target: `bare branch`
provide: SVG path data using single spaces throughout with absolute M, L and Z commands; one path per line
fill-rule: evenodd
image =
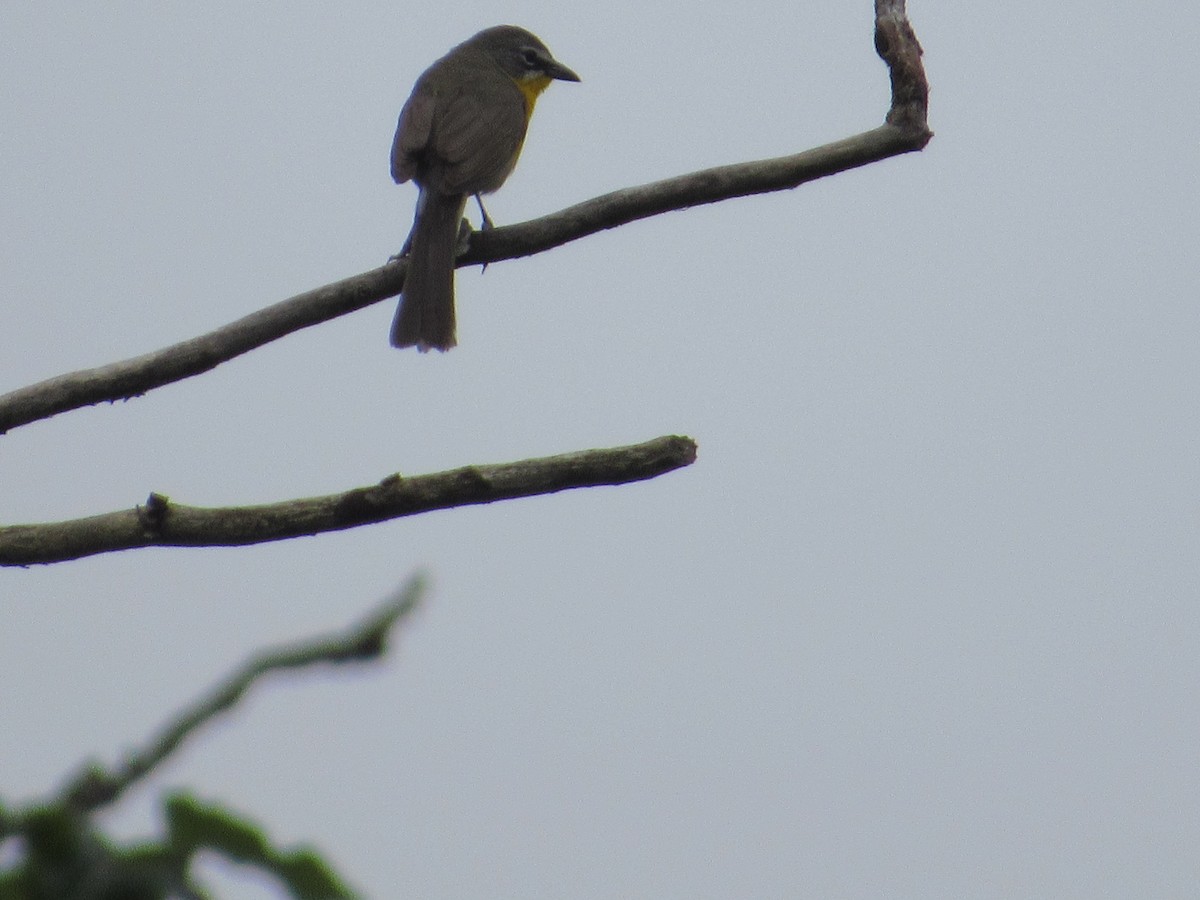
M 763 193 L 794 188 L 808 182 L 920 148 L 913 145 L 913 137 L 899 127 L 885 125 L 864 133 L 794 155 L 713 168 L 607 194 L 565 209 L 557 213 L 509 227 L 473 232 L 468 250 L 458 258 L 457 266 L 496 262 L 539 253 L 598 232 L 663 213 Z
M 0 434 L 19 426 L 77 408 L 132 398 L 152 389 L 206 372 L 222 363 L 303 328 L 336 318 L 397 294 L 403 283 L 404 266 L 396 263 L 296 295 L 251 314 L 208 333 L 147 354 L 100 367 L 64 374 L 11 392 L 0 397 Z
M 223 712 L 231 709 L 256 682 L 268 673 L 329 663 L 364 662 L 380 658 L 387 649 L 387 640 L 397 623 L 416 609 L 424 589 L 423 580 L 417 575 L 366 618 L 343 633 L 293 644 L 263 652 L 248 661 L 209 693 L 164 726 L 157 737 L 142 750 L 130 753 L 120 765 L 110 772 L 97 765 L 89 765 L 62 791 L 66 803 L 79 812 L 87 812 L 116 801 L 124 791 L 159 765 L 198 729 Z
M 336 494 L 252 507 L 204 508 L 176 505 L 160 494 L 151 494 L 146 506 L 66 522 L 0 527 L 0 566 L 18 566 L 65 561 L 105 552 L 151 546 L 235 546 L 262 543 L 339 530 L 440 509 L 546 494 L 573 488 L 620 484 L 649 479 L 694 462 L 697 445 L 688 437 L 666 436 L 633 446 L 583 451 L 505 464 L 473 466 L 422 476 L 391 475 L 376 485 Z
M 460 266 L 489 263 L 531 255 L 589 235 L 650 216 L 733 198 L 792 188 L 829 175 L 923 148 L 932 136 L 926 125 L 928 87 L 921 62 L 921 48 L 905 16 L 905 0 L 876 0 L 875 44 L 890 70 L 892 98 L 885 125 L 856 136 L 793 155 L 714 168 L 604 195 L 536 220 L 473 234 L 468 250 L 457 260 Z M 294 296 L 209 333 L 133 359 L 63 375 L 0 396 L 0 433 L 76 408 L 138 396 L 154 388 L 198 374 L 285 335 L 359 309 L 400 293 L 407 264 L 396 260 L 380 268 Z
M 924 146 L 932 136 L 927 126 L 927 113 L 929 88 L 921 60 L 922 49 L 906 16 L 904 0 L 875 0 L 876 20 L 875 43 L 877 52 L 889 67 L 892 91 L 891 107 L 886 119 L 888 124 L 901 128 L 918 140 L 923 136 L 920 147 Z

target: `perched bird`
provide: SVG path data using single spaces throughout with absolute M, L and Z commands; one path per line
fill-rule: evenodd
M 580 81 L 573 71 L 555 60 L 540 38 L 521 28 L 505 25 L 486 29 L 448 52 L 421 75 L 400 114 L 391 154 L 391 175 L 397 184 L 412 180 L 420 188 L 414 223 L 406 245 L 408 264 L 402 296 L 390 332 L 392 346 L 446 351 L 455 345 L 454 268 L 463 213 L 468 196 L 478 198 L 485 229 L 491 225 L 479 196 L 499 189 L 516 165 L 536 100 L 552 80 Z

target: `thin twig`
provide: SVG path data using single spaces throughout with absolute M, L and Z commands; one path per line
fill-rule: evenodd
M 146 776 L 166 759 L 188 738 L 218 715 L 232 708 L 256 682 L 271 672 L 315 666 L 321 664 L 372 661 L 386 652 L 388 639 L 397 624 L 417 607 L 424 589 L 423 578 L 415 576 L 364 620 L 342 633 L 305 641 L 262 652 L 249 660 L 206 695 L 168 722 L 145 748 L 131 753 L 115 768 L 109 771 L 97 765 L 90 765 L 61 792 L 67 804 L 80 812 L 87 812 L 115 801 L 133 784 Z

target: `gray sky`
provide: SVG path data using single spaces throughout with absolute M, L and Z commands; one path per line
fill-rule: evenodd
M 441 357 L 389 348 L 390 301 L 281 341 L 202 376 L 126 403 L 73 412 L 0 437 L 0 522 L 47 521 L 130 507 L 155 490 L 196 506 L 267 502 L 368 484 L 381 478 L 688 433 L 701 445 L 697 465 L 655 481 L 431 515 L 258 549 L 134 551 L 0 575 L 1 795 L 19 801 L 50 791 L 85 756 L 111 761 L 256 648 L 346 625 L 419 567 L 435 579 L 427 604 L 381 669 L 271 681 L 137 792 L 107 821 L 123 836 L 150 832 L 160 791 L 182 784 L 255 815 L 280 842 L 312 840 L 368 895 L 431 897 L 1194 897 L 1200 844 L 1197 356 L 1198 123 L 1192 87 L 1200 26 L 1176 4 L 913 3 L 909 11 L 926 51 L 935 139 L 926 150 L 788 192 L 660 216 L 529 259 L 458 272 L 459 348 Z M 422 68 L 480 27 L 507 21 L 534 29 L 584 82 L 553 85 L 540 103 L 520 167 L 488 208 L 499 224 L 520 221 L 613 189 L 717 164 L 793 152 L 876 126 L 888 107 L 887 71 L 873 52 L 870 2 L 750 3 L 716 9 L 682 3 L 465 3 L 417 4 L 4 5 L 0 12 L 1 391 L 184 340 L 300 291 L 381 265 L 408 233 L 415 190 L 391 184 L 386 161 L 397 112 Z M 225 880 L 240 897 L 274 894 Z

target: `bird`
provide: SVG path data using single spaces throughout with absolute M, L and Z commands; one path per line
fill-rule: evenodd
M 412 180 L 419 189 L 413 225 L 401 255 L 407 255 L 407 268 L 400 301 L 389 333 L 392 347 L 446 351 L 456 345 L 454 271 L 466 201 L 472 195 L 478 200 L 484 229 L 492 227 L 480 195 L 498 190 L 517 164 L 537 98 L 553 80 L 580 82 L 579 75 L 555 59 L 544 43 L 528 30 L 509 24 L 485 29 L 447 52 L 419 77 L 401 111 L 391 151 L 391 176 L 398 185 Z

